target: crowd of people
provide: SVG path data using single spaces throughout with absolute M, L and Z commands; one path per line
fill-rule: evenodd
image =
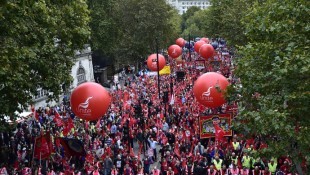
M 192 90 L 195 80 L 204 72 L 216 71 L 223 74 L 231 83 L 240 83 L 233 73 L 233 59 L 224 46 L 218 49 L 218 54 L 213 59 L 220 64 L 214 65 L 207 61 L 203 70 L 197 69 L 198 55 L 192 52 L 191 56 L 184 54 L 183 61 L 178 63 L 174 60 L 168 59 L 172 74 L 160 76 L 161 90 L 161 98 L 158 99 L 157 76 L 153 76 L 144 71 L 139 74 L 126 76 L 124 85 L 112 87 L 110 93 L 113 98 L 112 103 L 106 115 L 97 121 L 88 122 L 80 119 L 72 113 L 69 105 L 65 103 L 55 107 L 37 108 L 35 112 L 38 116 L 24 122 L 18 123 L 15 131 L 10 133 L 4 132 L 0 134 L 1 160 L 0 175 L 15 174 L 27 175 L 34 174 L 61 175 L 83 174 L 92 175 L 207 175 L 273 175 L 277 173 L 288 174 L 292 173 L 291 168 L 291 161 L 290 157 L 270 158 L 262 158 L 255 155 L 256 151 L 265 147 L 264 138 L 255 135 L 252 139 L 244 139 L 241 134 L 235 133 L 219 143 L 215 138 L 200 139 L 199 120 L 200 115 L 217 114 L 226 113 L 227 104 L 215 109 L 203 107 L 195 100 Z M 50 133 L 51 139 L 52 153 L 46 158 L 34 157 L 34 151 L 36 146 L 35 139 L 46 132 Z M 68 154 L 63 144 L 59 144 L 57 138 L 72 138 L 82 141 L 85 152 L 83 155 Z M 180 78 L 174 72 L 185 72 L 185 76 Z

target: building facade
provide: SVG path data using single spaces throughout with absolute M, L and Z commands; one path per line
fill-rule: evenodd
M 169 4 L 178 10 L 179 14 L 182 14 L 186 12 L 190 7 L 195 6 L 199 7 L 201 9 L 205 9 L 211 6 L 210 1 L 208 0 L 166 0 L 168 4 Z
M 65 95 L 70 95 L 74 88 L 81 84 L 85 82 L 94 82 L 94 76 L 92 59 L 91 52 L 92 54 L 91 48 L 87 46 L 84 50 L 80 51 L 77 51 L 75 57 L 75 62 L 71 70 L 71 75 L 73 79 L 73 81 L 71 85 L 68 90 L 67 94 L 61 96 L 60 95 L 58 103 L 57 101 L 48 102 L 48 94 L 49 92 L 40 88 L 38 90 L 38 95 L 34 97 L 34 105 L 36 109 L 39 107 L 53 106 L 57 104 L 63 100 L 64 96 Z

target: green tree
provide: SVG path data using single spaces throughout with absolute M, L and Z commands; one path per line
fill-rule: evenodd
M 98 50 L 106 55 L 113 56 L 119 40 L 121 27 L 120 29 L 119 24 L 120 18 L 119 14 L 118 1 L 116 0 L 104 0 L 106 1 L 98 0 L 90 0 L 89 3 L 90 13 L 91 19 L 90 23 L 91 33 L 91 46 L 93 50 Z
M 166 4 L 164 0 L 157 1 L 143 0 L 121 0 L 119 5 L 121 14 L 120 17 L 121 38 L 119 40 L 118 48 L 116 52 L 118 57 L 119 61 L 123 63 L 135 61 L 140 61 L 144 60 L 147 56 L 155 51 L 155 40 L 157 37 L 159 41 L 159 45 L 161 48 L 167 46 L 167 42 L 171 41 L 171 38 L 175 38 L 180 30 L 177 29 L 178 23 L 180 20 L 178 19 L 176 10 L 173 10 L 170 6 Z M 178 20 L 174 22 L 175 18 Z
M 241 92 L 240 112 L 237 117 L 239 120 L 234 123 L 238 130 L 246 135 L 262 135 L 269 147 L 258 152 L 268 157 L 278 157 L 284 155 L 290 155 L 299 174 L 310 174 L 302 171 L 301 162 L 306 158 L 306 166 L 309 167 L 310 123 L 309 117 L 310 95 L 310 70 L 309 47 L 310 43 L 309 36 L 310 2 L 306 0 L 295 1 L 287 0 L 268 0 L 265 2 L 256 3 L 245 17 L 243 23 L 246 28 L 246 36 L 250 42 L 245 46 L 240 48 L 238 53 L 240 57 L 237 61 L 237 69 L 236 74 L 241 80 L 242 85 Z M 245 125 L 240 121 L 246 121 Z
M 191 6 L 186 12 L 182 14 L 182 19 L 181 28 L 182 32 L 187 28 L 189 27 L 186 25 L 186 21 L 192 16 L 196 13 L 195 12 L 202 10 L 198 7 L 196 6 Z
M 247 15 L 248 11 L 253 4 L 254 0 L 211 0 L 212 6 L 205 10 L 204 14 L 200 20 L 203 21 L 201 28 L 207 37 L 220 37 L 224 38 L 228 41 L 230 45 L 245 45 L 247 41 L 245 35 L 245 25 L 241 23 L 241 19 Z
M 74 51 L 83 48 L 83 46 L 88 40 L 90 32 L 88 27 L 89 17 L 89 12 L 85 0 L 69 1 L 50 1 L 44 0 L 34 1 L 30 0 L 26 1 L 16 1 L 10 0 L 3 2 L 0 6 L 0 65 L 0 94 L 1 98 L 0 103 L 0 115 L 7 115 L 11 116 L 15 111 L 28 106 L 31 102 L 39 87 L 51 92 L 50 97 L 56 99 L 62 93 L 61 88 L 61 83 L 70 84 L 72 78 L 70 74 L 73 62 Z
M 201 10 L 197 11 L 191 16 L 186 20 L 186 28 L 183 32 L 182 36 L 186 36 L 190 35 L 196 37 L 201 37 L 205 36 L 205 32 L 204 30 L 206 27 L 206 23 L 207 23 L 206 19 L 208 18 L 207 13 L 208 15 L 208 9 L 204 9 L 206 10 Z

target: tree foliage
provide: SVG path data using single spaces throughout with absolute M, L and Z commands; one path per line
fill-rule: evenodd
M 100 50 L 105 53 L 116 59 L 116 62 L 122 64 L 128 64 L 137 61 L 141 61 L 145 59 L 147 55 L 155 51 L 155 39 L 158 38 L 160 48 L 164 48 L 181 33 L 180 29 L 181 17 L 178 15 L 176 10 L 171 7 L 163 0 L 156 1 L 154 0 L 112 0 L 106 1 L 92 0 L 97 3 L 92 3 L 92 32 L 93 32 L 92 41 L 94 48 Z
M 199 7 L 195 6 L 191 6 L 191 8 L 190 6 L 186 12 L 182 14 L 182 18 L 181 29 L 183 33 L 185 29 L 189 28 L 189 27 L 186 23 L 189 18 L 191 17 L 197 12 L 201 10 Z
M 220 37 L 224 38 L 232 45 L 244 45 L 246 42 L 246 38 L 244 34 L 245 32 L 245 26 L 241 23 L 241 19 L 247 15 L 248 11 L 253 4 L 254 0 L 211 0 L 212 6 L 207 10 L 205 15 L 203 19 L 205 25 L 203 27 L 206 36 L 211 37 Z
M 308 167 L 310 157 L 309 153 L 310 137 L 310 121 L 308 117 L 310 102 L 310 70 L 309 47 L 310 43 L 309 36 L 310 26 L 309 28 L 310 6 L 309 1 L 305 0 L 296 1 L 284 0 L 267 0 L 266 2 L 255 3 L 247 15 L 243 18 L 243 25 L 245 25 L 247 39 L 250 40 L 248 44 L 240 48 L 238 53 L 240 57 L 237 61 L 237 74 L 240 78 L 242 83 L 241 94 L 240 112 L 237 118 L 241 121 L 246 121 L 246 125 L 239 122 L 234 123 L 241 132 L 249 135 L 254 134 L 263 136 L 269 147 L 261 152 L 270 157 L 275 156 L 290 155 L 295 163 L 298 172 L 302 175 L 301 168 L 301 163 L 306 157 Z
M 89 6 L 91 19 L 90 23 L 91 33 L 91 46 L 93 50 L 105 51 L 103 53 L 110 56 L 114 53 L 119 41 L 121 28 L 119 26 L 120 18 L 119 14 L 118 1 L 116 0 L 104 0 L 106 1 L 98 0 L 91 0 L 87 2 L 89 2 Z
M 87 6 L 84 0 L 72 1 L 48 1 L 44 0 L 34 1 L 30 0 L 26 1 L 10 1 L 3 2 L 0 6 L 0 66 L 0 94 L 1 98 L 0 105 L 0 115 L 10 115 L 22 107 L 26 107 L 36 94 L 39 87 L 51 92 L 50 97 L 56 99 L 62 91 L 60 85 L 64 83 L 70 84 L 71 80 L 70 74 L 73 62 L 74 51 L 82 48 L 87 41 L 90 33 L 88 25 L 89 19 L 89 14 Z
M 183 32 L 182 36 L 188 36 L 189 34 L 193 36 L 201 36 L 199 37 L 205 36 L 205 29 L 207 21 L 206 20 L 208 17 L 208 9 L 204 9 L 206 10 L 200 10 L 196 11 L 193 15 L 188 18 L 187 17 L 186 24 L 186 28 Z

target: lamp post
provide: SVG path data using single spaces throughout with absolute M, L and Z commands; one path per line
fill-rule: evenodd
M 158 96 L 159 100 L 161 100 L 160 89 L 160 77 L 159 70 L 160 72 L 159 67 L 159 55 L 158 51 L 159 53 L 158 48 L 158 39 L 156 36 L 156 52 L 157 66 L 158 80 Z
M 190 34 L 189 32 L 189 36 L 188 40 L 189 44 L 188 43 L 189 55 L 189 59 L 191 62 L 191 45 L 190 38 Z

